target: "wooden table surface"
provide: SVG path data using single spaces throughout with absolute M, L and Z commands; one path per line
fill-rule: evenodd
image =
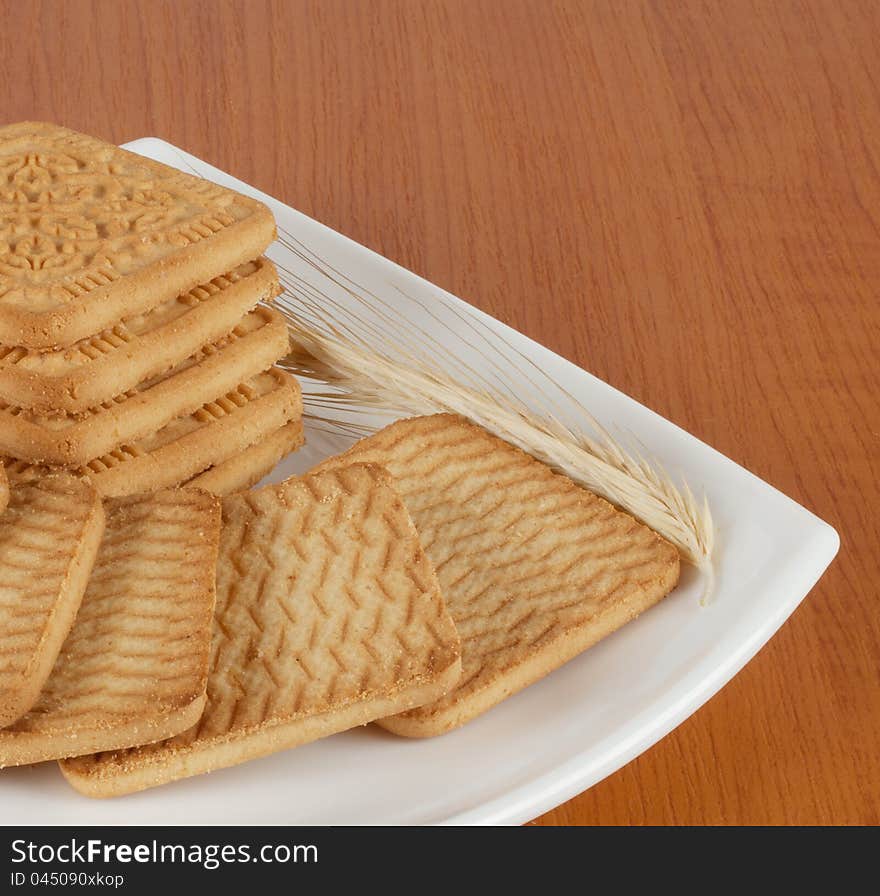
M 726 688 L 666 739 L 600 784 L 541 818 L 539 823 L 880 823 L 880 534 L 877 511 L 880 506 L 880 5 L 876 1 L 564 2 L 507 0 L 259 2 L 2 2 L 0 120 L 50 119 L 119 143 L 145 134 L 165 137 L 458 294 L 601 377 L 722 451 L 834 525 L 842 535 L 841 554 L 788 624 Z

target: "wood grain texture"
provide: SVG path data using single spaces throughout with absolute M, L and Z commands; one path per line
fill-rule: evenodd
M 116 142 L 150 134 L 166 137 L 477 304 L 660 412 L 752 470 L 836 526 L 844 539 L 840 556 L 793 618 L 733 682 L 673 734 L 617 774 L 541 819 L 541 823 L 880 823 L 880 626 L 878 622 L 880 423 L 877 347 L 880 337 L 880 5 L 872 1 L 554 2 L 511 0 L 143 3 L 79 2 L 4 3 L 0 35 L 1 119 L 48 118 Z

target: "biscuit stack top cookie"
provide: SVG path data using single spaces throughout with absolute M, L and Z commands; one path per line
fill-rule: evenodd
M 288 349 L 284 318 L 264 304 L 280 291 L 277 272 L 261 254 L 276 234 L 272 213 L 260 202 L 84 135 L 53 125 L 27 122 L 0 128 L 0 447 L 12 479 L 24 479 L 58 466 L 88 476 L 104 495 L 122 495 L 180 484 L 198 478 L 218 492 L 247 487 L 302 441 L 301 396 L 295 380 L 272 366 Z

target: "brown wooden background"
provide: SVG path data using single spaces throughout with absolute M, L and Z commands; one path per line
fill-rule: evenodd
M 508 0 L 276 2 L 0 2 L 0 120 L 49 119 L 119 142 L 148 134 L 165 137 L 477 304 L 675 421 L 830 521 L 842 533 L 842 554 L 789 623 L 733 682 L 673 734 L 617 774 L 541 819 L 541 823 L 878 823 L 880 819 L 880 579 L 878 521 L 880 462 L 880 5 L 876 1 L 556 2 Z

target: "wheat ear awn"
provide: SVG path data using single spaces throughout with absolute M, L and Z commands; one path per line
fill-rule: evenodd
M 322 414 L 324 423 L 335 420 L 350 434 L 371 431 L 350 418 L 355 411 L 394 410 L 415 415 L 449 411 L 465 416 L 629 512 L 674 544 L 685 558 L 707 574 L 710 588 L 713 570 L 714 527 L 706 498 L 698 502 L 685 482 L 679 488 L 657 463 L 621 444 L 569 393 L 514 347 L 490 333 L 481 319 L 463 313 L 439 295 L 430 306 L 399 290 L 393 305 L 359 286 L 288 234 L 280 236 L 281 244 L 346 295 L 344 302 L 276 262 L 286 292 L 274 302 L 286 317 L 295 348 L 280 364 L 302 378 L 331 387 L 304 395 L 307 404 Z M 407 309 L 449 331 L 449 314 L 470 335 L 468 352 L 481 357 L 479 368 L 453 352 L 413 318 Z M 504 372 L 513 363 L 535 392 L 545 412 L 537 413 L 514 393 Z M 562 422 L 562 411 L 574 406 L 584 426 L 576 429 Z
M 272 252 L 285 292 L 273 302 L 286 318 L 295 349 L 278 364 L 302 378 L 328 388 L 303 392 L 308 416 L 320 430 L 333 429 L 353 438 L 370 434 L 374 428 L 351 417 L 393 411 L 415 415 L 449 412 L 463 415 L 632 514 L 676 546 L 682 556 L 706 575 L 702 601 L 707 602 L 714 584 L 714 525 L 707 499 L 697 500 L 686 482 L 677 485 L 660 464 L 616 438 L 572 395 L 477 316 L 465 313 L 439 293 L 428 304 L 397 289 L 394 303 L 374 294 L 328 263 L 294 235 L 279 227 L 279 244 L 327 285 L 323 289 L 284 265 Z M 468 354 L 482 362 L 477 366 L 432 334 L 436 333 L 468 338 Z M 510 369 L 534 391 L 535 400 L 526 404 L 511 386 Z M 583 421 L 578 427 L 562 421 L 568 417 Z M 415 318 L 431 320 L 430 331 Z M 183 159 L 190 171 L 201 173 Z

